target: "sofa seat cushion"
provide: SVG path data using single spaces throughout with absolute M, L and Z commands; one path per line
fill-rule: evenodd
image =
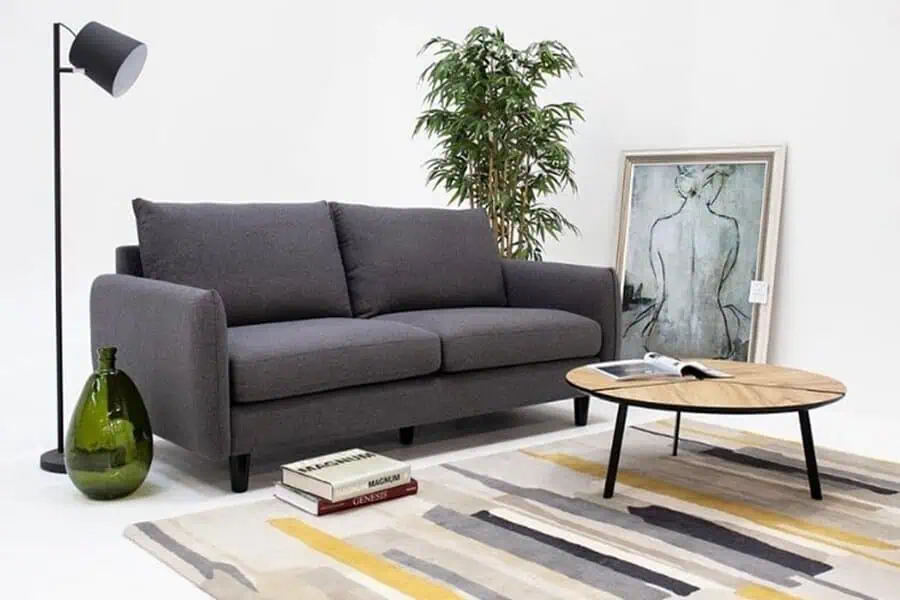
M 329 208 L 325 202 L 271 204 L 157 203 L 136 198 L 132 204 L 137 221 L 141 263 L 145 277 L 201 288 L 217 290 L 222 298 L 229 326 L 324 317 L 351 317 L 351 308 L 342 261 Z
M 534 308 L 471 307 L 467 308 L 426 310 L 395 313 L 378 316 L 375 320 L 408 324 L 437 334 L 441 341 L 442 371 L 456 372 L 565 359 L 597 356 L 601 345 L 601 329 L 596 321 L 566 311 Z
M 436 334 L 398 322 L 340 318 L 325 318 L 234 327 L 228 328 L 228 343 L 232 402 L 244 403 L 283 398 L 345 387 L 390 381 L 424 375 L 438 371 L 440 366 L 440 339 Z
M 397 208 L 335 203 L 330 203 L 346 275 L 354 315 L 365 317 L 402 311 L 473 306 L 503 306 L 507 305 L 501 262 L 487 213 L 480 209 L 457 210 L 453 209 Z

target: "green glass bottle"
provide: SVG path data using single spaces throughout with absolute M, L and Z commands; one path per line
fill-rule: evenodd
M 148 474 L 153 455 L 153 441 L 149 417 L 138 389 L 127 374 L 115 366 L 116 347 L 103 347 L 98 350 L 98 368 L 87 380 L 70 421 L 65 442 L 65 460 L 68 476 L 77 488 L 90 498 L 104 500 L 122 497 L 134 492 L 142 483 Z

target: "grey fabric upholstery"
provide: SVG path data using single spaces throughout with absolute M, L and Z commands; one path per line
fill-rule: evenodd
M 388 383 L 342 389 L 277 401 L 236 405 L 233 410 L 233 431 L 232 454 L 238 454 L 310 446 L 331 439 L 344 438 L 393 429 L 401 426 L 422 425 L 572 397 L 574 393 L 564 379 L 566 372 L 585 363 L 584 358 L 488 370 L 428 376 Z
M 481 210 L 404 209 L 335 203 L 331 205 L 354 312 L 356 316 L 368 317 L 383 313 L 409 310 L 471 306 L 504 306 L 506 302 L 500 260 L 486 214 Z
M 149 207 L 151 240 L 142 235 L 139 252 L 134 246 L 117 249 L 116 274 L 97 277 L 91 291 L 91 346 L 114 345 L 119 348 L 119 365 L 133 377 L 147 402 L 155 434 L 211 459 L 317 444 L 323 441 L 486 413 L 576 395 L 564 380 L 566 371 L 592 360 L 618 358 L 620 330 L 619 284 L 612 269 L 498 259 L 485 214 L 471 211 L 425 211 L 334 205 L 323 215 L 323 205 L 253 206 L 202 205 L 198 210 L 136 202 L 137 214 Z M 178 270 L 196 286 L 160 280 L 150 264 Z M 379 319 L 350 319 L 355 313 Z
M 378 316 L 375 320 L 388 320 L 408 324 L 437 334 L 441 339 L 442 371 L 455 372 L 550 361 L 571 358 L 596 356 L 601 347 L 601 327 L 597 322 L 585 317 L 559 310 L 524 308 L 475 307 L 471 308 L 441 309 L 394 313 Z
M 134 204 L 143 270 L 146 277 L 200 288 L 217 290 L 223 299 L 229 325 L 236 325 L 332 316 L 351 317 L 349 298 L 336 236 L 328 207 L 324 202 L 301 204 L 166 204 L 136 199 Z
M 115 258 L 116 274 L 130 275 L 138 277 L 143 277 L 143 269 L 140 257 L 140 251 L 138 246 L 134 245 L 116 247 Z
M 561 263 L 537 262 L 503 259 L 502 264 L 509 306 L 551 308 L 563 310 L 587 317 L 600 324 L 603 336 L 599 359 L 604 361 L 618 359 L 620 354 L 621 334 L 621 303 L 618 280 L 614 269 Z
M 171 283 L 116 274 L 99 276 L 93 283 L 90 299 L 91 343 L 93 349 L 103 346 L 117 346 L 119 366 L 133 378 L 147 405 L 154 433 L 211 459 L 222 458 L 229 454 L 231 443 L 231 408 L 229 399 L 225 312 L 219 293 Z
M 351 386 L 376 383 L 430 374 L 439 370 L 441 361 L 440 339 L 435 334 L 396 322 L 346 318 L 324 318 L 289 322 L 262 324 L 228 328 L 228 338 L 233 403 L 244 403 L 276 399 Z

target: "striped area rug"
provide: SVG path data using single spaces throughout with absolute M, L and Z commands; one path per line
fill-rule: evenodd
M 660 422 L 627 430 L 615 497 L 606 501 L 601 494 L 611 434 L 588 434 L 554 443 L 433 467 L 414 473 L 420 482 L 420 495 L 317 519 L 273 499 L 130 526 L 125 535 L 214 597 L 223 600 L 299 598 L 305 600 L 390 598 L 455 599 L 539 599 L 620 598 L 638 600 L 733 598 L 760 599 L 900 599 L 900 465 L 818 449 L 825 500 L 817 503 L 809 498 L 801 447 L 797 444 L 724 428 L 686 422 L 679 457 L 670 456 L 671 422 Z

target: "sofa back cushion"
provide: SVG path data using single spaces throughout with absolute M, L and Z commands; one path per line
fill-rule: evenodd
M 486 213 L 480 209 L 464 210 L 376 207 L 352 204 L 330 203 L 335 223 L 354 314 L 363 317 L 407 310 L 472 306 L 504 306 L 506 299 L 500 259 Z
M 326 203 L 246 204 L 198 204 L 158 203 L 137 199 L 132 202 L 137 222 L 141 263 L 146 277 L 217 291 L 223 299 L 229 326 L 320 317 L 351 317 L 349 297 L 332 219 Z

